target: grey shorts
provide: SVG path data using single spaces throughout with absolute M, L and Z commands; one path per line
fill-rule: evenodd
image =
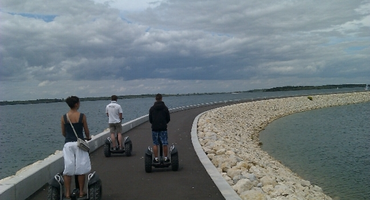
M 121 133 L 122 135 L 122 127 L 121 123 L 109 123 L 110 134 L 111 133 Z

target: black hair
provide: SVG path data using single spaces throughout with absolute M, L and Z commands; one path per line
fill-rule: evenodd
M 155 98 L 157 101 L 162 100 L 162 95 L 158 93 L 155 97 Z
M 118 97 L 116 95 L 112 95 L 111 98 L 112 101 L 117 101 Z
M 79 103 L 80 101 L 78 97 L 76 96 L 71 96 L 69 97 L 65 100 L 68 105 L 70 108 L 74 108 L 76 103 Z

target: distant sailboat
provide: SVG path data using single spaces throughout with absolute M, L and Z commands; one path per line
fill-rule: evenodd
M 368 90 L 368 84 L 366 84 L 365 90 Z

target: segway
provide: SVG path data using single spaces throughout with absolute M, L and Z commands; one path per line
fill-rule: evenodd
M 88 192 L 86 196 L 84 197 L 78 197 L 79 195 L 79 189 L 77 188 L 74 189 L 71 194 L 71 199 L 74 200 L 78 200 L 76 199 L 83 200 L 81 199 L 88 200 L 101 200 L 102 198 L 102 184 L 100 179 L 96 173 L 94 172 L 88 174 Z M 63 200 L 64 194 L 64 181 L 62 173 L 57 173 L 49 182 L 47 200 Z M 78 186 L 78 182 L 77 175 L 75 177 L 75 184 L 76 188 Z
M 132 148 L 132 142 L 128 135 L 123 140 L 124 148 L 122 149 L 116 149 L 112 150 L 111 147 L 113 146 L 111 138 L 109 137 L 105 140 L 104 151 L 105 158 L 106 157 L 110 157 L 112 153 L 113 154 L 124 154 L 127 156 L 131 156 Z M 118 136 L 116 136 L 116 141 L 118 141 L 118 145 L 121 141 L 118 140 Z
M 177 149 L 174 144 L 171 145 L 169 149 L 170 160 L 169 162 L 165 162 L 163 154 L 163 146 L 160 140 L 159 141 L 159 162 L 155 163 L 154 160 L 154 155 L 153 150 L 151 146 L 148 146 L 148 147 L 145 153 L 145 170 L 148 174 L 149 173 L 152 171 L 152 167 L 157 168 L 166 168 L 170 166 L 171 166 L 173 172 L 174 171 L 178 171 L 179 165 L 178 153 Z

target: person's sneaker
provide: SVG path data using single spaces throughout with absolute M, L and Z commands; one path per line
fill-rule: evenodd
M 115 147 L 111 147 L 111 151 L 115 151 L 117 149 Z
M 165 157 L 164 160 L 164 162 L 169 163 L 170 161 L 171 160 L 167 157 Z
M 154 158 L 153 161 L 153 163 L 158 164 L 159 163 L 159 159 L 158 158 Z

